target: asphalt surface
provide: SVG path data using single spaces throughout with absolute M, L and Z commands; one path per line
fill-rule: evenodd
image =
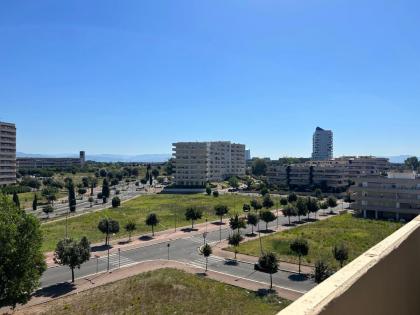
M 185 237 L 167 242 L 126 250 L 110 255 L 109 260 L 109 268 L 110 270 L 135 264 L 139 262 L 158 259 L 168 259 L 168 244 L 170 244 L 169 251 L 169 259 L 174 260 L 205 268 L 205 258 L 198 253 L 198 249 L 204 242 L 203 235 L 192 235 L 186 231 Z M 260 282 L 268 286 L 269 275 L 255 270 L 253 264 L 237 262 L 212 255 L 209 259 L 208 269 L 214 271 L 228 274 L 236 277 L 240 277 Z M 312 288 L 316 285 L 313 280 L 293 273 L 279 270 L 279 272 L 273 275 L 273 285 L 304 293 Z M 50 267 L 43 275 L 41 281 L 41 287 L 43 288 L 72 280 L 70 269 L 66 266 Z M 80 278 L 100 272 L 106 271 L 108 267 L 108 256 L 98 258 L 91 258 L 91 260 L 83 264 L 80 269 L 75 269 L 75 277 Z M 207 242 L 211 244 L 226 239 L 231 231 L 228 225 L 222 225 L 220 229 L 215 231 L 209 232 L 206 236 Z M 288 223 L 288 219 L 284 217 L 280 216 L 278 220 L 280 225 Z M 241 231 L 243 234 L 251 232 L 250 227 Z M 277 220 L 268 225 L 273 228 L 277 225 Z M 261 230 L 265 229 L 265 223 L 262 221 Z M 93 256 L 96 248 L 92 248 Z M 335 210 L 341 209 L 341 204 Z

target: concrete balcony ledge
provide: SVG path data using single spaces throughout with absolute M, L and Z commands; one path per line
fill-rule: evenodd
M 392 315 L 396 314 L 403 315 L 420 314 L 420 302 L 419 298 L 420 290 L 420 215 L 413 220 L 357 258 L 279 313 L 281 315 L 319 314 L 326 315 L 351 315 L 355 314 L 360 315 Z

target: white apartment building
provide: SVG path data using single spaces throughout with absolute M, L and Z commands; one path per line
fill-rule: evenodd
M 409 220 L 420 214 L 420 178 L 414 173 L 395 173 L 391 172 L 386 176 L 363 176 L 357 179 L 355 185 L 351 187 L 355 200 L 351 207 L 355 210 L 361 213 L 365 217 L 380 219 L 393 219 L 398 220 L 402 219 Z
M 0 122 L 0 187 L 8 184 L 12 184 L 16 182 L 16 129 L 15 124 L 3 122 Z
M 244 176 L 246 164 L 245 161 L 245 145 L 232 143 L 228 141 L 219 141 L 217 142 L 179 142 L 173 144 L 173 152 L 175 167 L 175 184 L 181 186 L 205 186 L 208 181 L 220 181 L 225 179 L 230 176 Z
M 317 127 L 313 135 L 313 147 L 312 160 L 329 160 L 333 158 L 333 132 L 330 130 L 325 130 L 319 127 Z

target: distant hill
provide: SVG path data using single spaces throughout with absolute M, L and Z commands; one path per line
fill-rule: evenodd
M 93 154 L 91 155 L 87 154 L 85 159 L 98 162 L 165 162 L 172 157 L 170 154 L 152 154 L 130 155 L 103 154 Z M 20 152 L 16 152 L 17 157 L 32 157 L 36 158 L 49 157 L 78 157 L 78 154 L 56 154 L 52 155 L 48 154 L 35 154 Z
M 389 159 L 391 163 L 404 163 L 405 160 L 410 157 L 415 156 L 413 155 L 400 155 L 398 156 L 386 156 L 388 157 L 385 157 Z

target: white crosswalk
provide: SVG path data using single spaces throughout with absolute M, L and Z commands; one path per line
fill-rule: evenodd
M 117 253 L 109 256 L 110 266 L 110 268 L 115 268 L 121 266 L 128 265 L 134 263 L 135 263 L 135 261 L 122 255 L 121 254 L 119 258 Z M 108 257 L 106 256 L 99 258 L 99 262 L 102 263 L 107 263 Z
M 193 265 L 201 268 L 205 268 L 206 262 L 206 258 L 204 257 L 199 257 L 199 258 L 188 262 Z M 224 262 L 225 260 L 224 258 L 216 256 L 209 256 L 208 259 L 208 266 L 219 263 Z

